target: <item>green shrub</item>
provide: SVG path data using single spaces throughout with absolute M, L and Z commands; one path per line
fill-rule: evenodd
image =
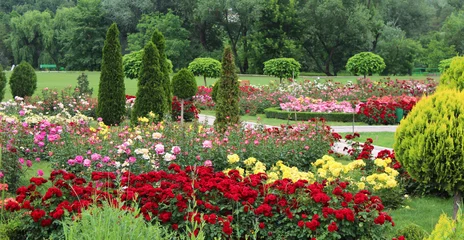
M 37 77 L 34 69 L 28 62 L 23 62 L 16 67 L 15 67 L 9 81 L 10 86 L 13 97 L 18 96 L 23 98 L 27 96 L 32 96 L 37 88 Z
M 317 118 L 322 118 L 327 121 L 348 122 L 353 122 L 353 113 L 329 113 L 307 112 L 291 112 L 282 110 L 278 107 L 272 107 L 264 110 L 264 112 L 267 118 L 287 119 L 292 120 L 304 121 Z M 356 122 L 356 115 L 355 120 Z
M 69 219 L 63 222 L 64 233 L 66 240 L 77 240 L 112 239 L 116 240 L 137 239 L 173 239 L 176 235 L 176 231 L 170 231 L 156 222 L 152 225 L 146 223 L 143 217 L 139 217 L 140 211 L 138 208 L 133 211 L 122 210 L 104 203 L 103 207 L 94 206 L 82 211 L 81 217 L 78 221 L 73 221 Z
M 146 117 L 151 112 L 157 115 L 158 119 L 155 120 L 161 120 L 166 112 L 166 102 L 163 85 L 162 84 L 162 74 L 159 65 L 159 54 L 155 44 L 149 42 L 145 45 L 142 65 L 138 82 L 138 88 L 135 101 L 131 115 L 131 123 L 136 124 L 139 117 Z
M 219 82 L 217 95 L 216 114 L 216 118 L 214 124 L 219 130 L 225 130 L 226 126 L 237 124 L 240 119 L 239 112 L 240 114 L 239 105 L 239 86 L 238 77 L 235 71 L 235 63 L 233 54 L 229 46 L 225 48 L 223 57 L 222 62 L 222 69 L 221 76 Z
M 449 67 L 440 78 L 440 86 L 451 88 L 454 88 L 460 91 L 464 90 L 464 57 L 453 57 Z
M 106 125 L 113 125 L 118 124 L 122 121 L 126 111 L 125 106 L 126 102 L 125 95 L 125 89 L 124 76 L 122 64 L 121 46 L 119 40 L 119 31 L 116 24 L 114 22 L 107 31 L 106 39 L 104 44 L 103 51 L 98 97 L 97 116 L 102 118 Z
M 4 74 L 3 69 L 1 65 L 0 66 L 0 102 L 2 101 L 5 95 L 5 88 L 7 83 L 7 79 L 5 73 Z
M 422 240 L 427 237 L 428 234 L 427 233 L 424 229 L 419 226 L 415 224 L 410 224 L 405 227 L 398 230 L 396 235 L 399 236 L 403 236 L 408 240 Z
M 265 75 L 275 76 L 280 78 L 280 83 L 282 83 L 282 78 L 298 77 L 301 66 L 299 62 L 292 58 L 275 58 L 264 62 L 264 68 L 263 70 Z
M 464 93 L 451 89 L 446 89 L 437 92 L 431 96 L 423 98 L 417 104 L 408 115 L 408 117 L 402 120 L 396 131 L 394 147 L 396 159 L 401 163 L 412 178 L 425 185 L 434 185 L 441 190 L 456 194 L 458 196 L 464 189 Z
M 358 75 L 361 74 L 365 77 L 374 73 L 379 73 L 384 70 L 386 66 L 383 58 L 376 54 L 369 52 L 363 52 L 356 54 L 347 60 L 346 69 L 354 75 Z
M 220 62 L 215 59 L 211 58 L 196 58 L 189 64 L 188 69 L 196 76 L 203 76 L 204 78 L 204 86 L 207 86 L 206 77 L 212 78 L 217 78 L 221 76 L 221 62 Z
M 123 69 L 125 77 L 129 78 L 130 79 L 137 79 L 139 76 L 139 74 L 142 63 L 143 50 L 139 50 L 141 51 L 137 51 L 129 53 L 123 56 Z
M 172 84 L 173 86 L 173 93 L 177 98 L 181 99 L 181 104 L 182 108 L 181 113 L 181 119 L 183 122 L 184 116 L 184 101 L 192 97 L 196 94 L 197 90 L 197 87 L 195 78 L 193 74 L 188 70 L 184 68 L 180 70 L 177 74 L 173 76 Z
M 93 92 L 93 88 L 89 88 L 89 83 L 87 74 L 83 73 L 76 79 L 78 80 L 78 84 L 77 89 L 79 89 L 79 91 L 78 93 L 81 97 L 83 95 L 92 96 Z
M 434 229 L 430 235 L 426 240 L 441 240 L 445 239 L 450 240 L 461 240 L 464 235 L 464 217 L 462 213 L 461 212 L 458 216 L 457 220 L 453 220 L 446 215 L 447 214 L 442 214 L 439 219 L 439 220 Z
M 439 71 L 443 74 L 450 66 L 451 62 L 452 62 L 453 58 L 449 58 L 447 59 L 441 60 L 438 66 Z

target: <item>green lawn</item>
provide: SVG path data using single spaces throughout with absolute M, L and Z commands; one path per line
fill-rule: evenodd
M 266 125 L 276 126 L 280 126 L 282 124 L 294 124 L 302 121 L 296 121 L 279 119 L 271 118 L 266 118 L 265 114 L 258 114 L 255 116 L 248 116 L 250 115 L 241 116 L 241 121 L 252 122 L 258 122 L 258 117 L 259 119 L 259 123 Z M 353 123 L 347 122 L 335 122 L 329 121 L 325 124 L 332 126 L 351 126 L 352 124 Z M 206 115 L 215 116 L 215 111 L 209 110 L 202 110 L 201 113 L 202 114 Z M 368 125 L 366 123 L 362 122 L 355 122 L 355 125 L 359 126 L 366 125 Z
M 373 140 L 373 144 L 377 146 L 387 147 L 389 148 L 393 148 L 394 138 L 394 132 L 359 132 L 360 136 L 359 140 L 360 142 L 364 142 L 367 138 L 372 138 Z M 343 137 L 348 134 L 353 134 L 351 132 L 347 133 L 338 133 L 343 136 Z
M 41 92 L 40 90 L 47 87 L 53 89 L 62 89 L 68 86 L 77 86 L 77 77 L 83 72 L 53 72 L 37 71 L 38 84 L 36 94 Z M 239 75 L 239 79 L 244 80 L 249 80 L 251 85 L 268 85 L 270 81 L 279 82 L 278 78 L 262 75 Z M 90 83 L 90 87 L 93 87 L 94 91 L 94 96 L 96 96 L 98 92 L 98 87 L 100 72 L 86 72 Z M 345 83 L 348 81 L 356 81 L 357 76 L 320 76 L 319 78 L 328 80 L 330 79 L 339 82 Z M 126 94 L 135 95 L 137 90 L 137 80 L 125 79 L 126 90 Z M 422 76 L 394 76 L 391 78 L 404 79 L 426 79 Z M 300 76 L 296 81 L 313 80 L 318 78 L 314 76 Z M 203 77 L 196 77 L 197 85 L 200 86 L 204 85 Z M 10 99 L 12 98 L 9 87 L 7 85 L 5 99 Z M 211 79 L 207 79 L 207 84 L 212 85 L 217 79 L 209 78 Z M 384 76 L 373 76 L 370 78 L 377 81 L 377 80 L 385 78 Z M 10 70 L 5 72 L 8 80 L 11 74 Z

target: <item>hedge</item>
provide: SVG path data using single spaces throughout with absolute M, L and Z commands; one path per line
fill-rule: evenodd
M 311 112 L 306 112 L 284 111 L 277 107 L 271 107 L 273 108 L 268 108 L 264 110 L 266 117 L 269 118 L 286 119 L 295 120 L 295 116 L 297 121 L 309 120 L 313 118 L 323 118 L 327 121 L 348 122 L 353 122 L 353 113 L 343 113 L 335 112 L 331 113 Z M 356 120 L 356 114 L 355 116 L 355 122 Z

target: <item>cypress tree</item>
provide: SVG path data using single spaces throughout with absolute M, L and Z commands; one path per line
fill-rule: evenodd
M 14 69 L 9 81 L 10 86 L 13 97 L 18 96 L 23 98 L 27 96 L 32 96 L 37 88 L 37 77 L 34 68 L 30 64 L 26 62 L 22 62 L 16 67 Z
M 3 71 L 2 65 L 0 65 L 0 103 L 3 99 L 5 94 L 5 88 L 7 83 L 7 79 L 5 73 Z
M 162 33 L 156 29 L 155 29 L 154 33 L 152 37 L 152 42 L 154 43 L 158 50 L 159 54 L 159 63 L 160 69 L 162 76 L 162 85 L 164 90 L 166 102 L 166 112 L 171 112 L 172 108 L 172 96 L 173 98 L 172 92 L 173 92 L 170 78 L 169 73 L 169 65 L 167 61 L 167 57 L 165 53 L 165 39 Z
M 103 51 L 98 97 L 97 116 L 102 117 L 105 124 L 110 125 L 118 124 L 122 121 L 125 114 L 125 91 L 124 76 L 122 62 L 121 46 L 119 40 L 119 31 L 116 24 L 114 22 L 107 31 L 106 39 L 104 44 Z
M 236 67 L 234 61 L 234 57 L 232 52 L 230 46 L 225 48 L 222 61 L 222 69 L 220 78 L 218 84 L 217 102 L 215 126 L 220 130 L 224 130 L 229 125 L 235 124 L 239 123 L 239 86 L 238 77 L 235 71 Z
M 159 53 L 157 48 L 152 42 L 148 42 L 144 48 L 141 70 L 139 75 L 138 88 L 131 118 L 132 124 L 136 124 L 139 117 L 146 117 L 151 112 L 157 114 L 159 120 L 163 118 L 166 107 L 166 100 L 163 86 L 161 85 L 162 81 L 162 74 L 160 70 L 159 57 Z

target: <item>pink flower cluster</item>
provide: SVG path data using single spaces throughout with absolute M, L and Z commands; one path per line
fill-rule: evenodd
M 288 102 L 283 103 L 279 104 L 282 110 L 290 111 L 307 112 L 320 112 L 329 113 L 334 112 L 351 113 L 359 111 L 359 104 L 357 104 L 353 107 L 352 103 L 345 101 L 340 102 L 334 101 L 324 101 L 321 99 L 314 99 L 307 97 L 302 96 L 298 98 L 292 96 L 288 96 Z

